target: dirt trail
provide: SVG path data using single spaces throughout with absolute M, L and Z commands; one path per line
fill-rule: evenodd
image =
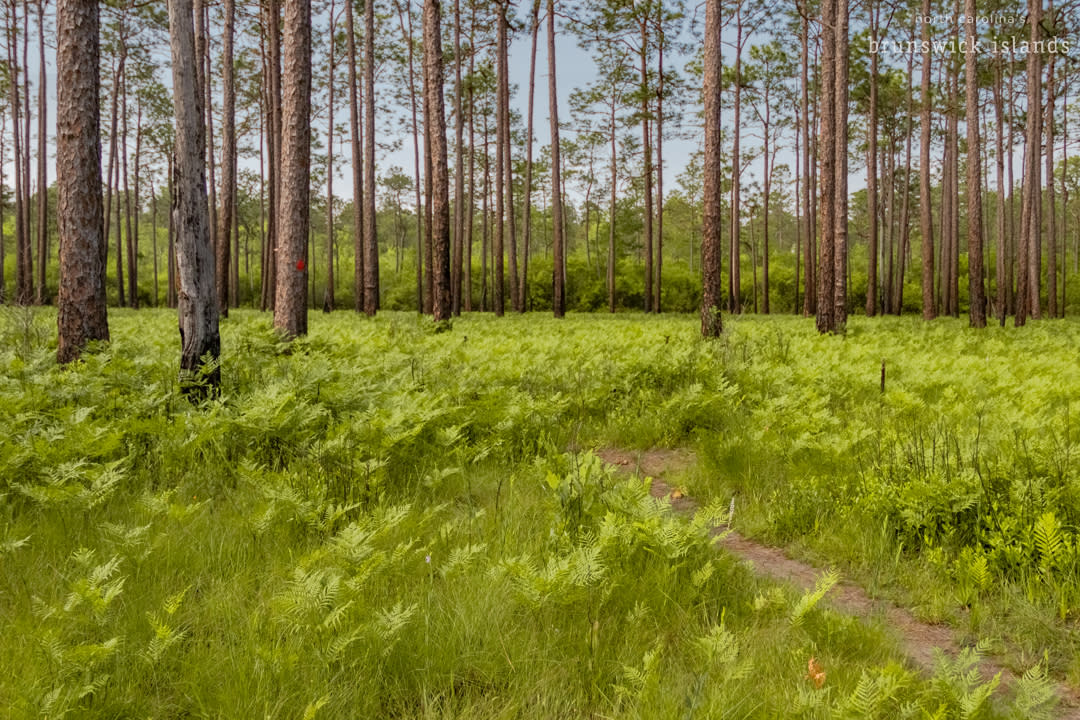
M 948 626 L 931 624 L 918 620 L 909 611 L 886 600 L 871 598 L 862 587 L 842 580 L 826 595 L 825 602 L 838 611 L 867 620 L 879 619 L 894 632 L 903 651 L 915 665 L 926 672 L 933 672 L 935 647 L 954 657 L 963 649 Z M 692 513 L 697 506 L 694 500 L 674 490 L 663 478 L 692 466 L 696 460 L 693 453 L 684 449 L 655 449 L 644 452 L 610 448 L 595 451 L 598 457 L 626 473 L 652 477 L 651 494 L 657 498 L 670 497 L 673 510 L 686 514 Z M 813 590 L 822 573 L 822 569 L 787 556 L 782 550 L 748 539 L 731 528 L 717 528 L 716 532 L 726 532 L 722 545 L 730 552 L 751 564 L 755 573 L 775 581 L 789 584 L 803 591 Z M 1057 689 L 1061 702 L 1057 709 L 1060 720 L 1080 720 L 1080 693 L 1070 687 L 1058 684 Z M 1001 689 L 1010 688 L 1019 679 L 1015 673 L 992 660 L 984 658 L 980 664 L 981 675 L 987 680 L 1001 673 Z

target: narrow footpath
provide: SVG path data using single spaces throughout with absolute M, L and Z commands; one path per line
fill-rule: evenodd
M 939 649 L 951 657 L 957 657 L 963 649 L 949 626 L 920 621 L 907 610 L 886 600 L 871 598 L 862 586 L 842 580 L 825 596 L 824 603 L 835 610 L 867 622 L 880 621 L 894 633 L 902 650 L 916 668 L 931 674 L 934 668 L 934 650 Z M 684 449 L 655 449 L 647 451 L 632 451 L 616 448 L 606 448 L 595 451 L 596 455 L 622 473 L 652 478 L 651 493 L 656 498 L 669 498 L 673 511 L 691 515 L 698 505 L 693 499 L 674 491 L 664 478 L 692 466 L 696 461 L 692 452 Z M 787 584 L 802 591 L 813 591 L 823 569 L 789 557 L 780 549 L 746 538 L 732 528 L 720 526 L 714 532 L 725 534 L 722 544 L 724 549 L 750 564 L 755 573 L 772 581 Z M 1059 682 L 1056 687 L 1060 700 L 1058 711 L 1060 720 L 1080 720 L 1080 692 Z M 1016 673 L 985 657 L 980 663 L 980 672 L 986 681 L 1001 673 L 999 692 L 1011 688 L 1018 679 Z

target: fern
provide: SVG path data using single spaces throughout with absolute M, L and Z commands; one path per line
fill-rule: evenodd
M 840 575 L 837 570 L 829 570 L 820 577 L 814 590 L 803 594 L 793 607 L 789 617 L 790 624 L 794 627 L 800 627 L 807 615 L 839 581 Z
M 1060 523 L 1052 512 L 1048 512 L 1042 514 L 1035 523 L 1032 532 L 1035 549 L 1039 558 L 1039 568 L 1045 575 L 1057 568 L 1068 550 L 1068 540 L 1063 531 Z

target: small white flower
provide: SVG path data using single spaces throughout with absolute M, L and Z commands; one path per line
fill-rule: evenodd
M 431 560 L 431 556 L 430 555 L 426 555 L 425 558 L 425 562 L 429 564 L 430 564 Z

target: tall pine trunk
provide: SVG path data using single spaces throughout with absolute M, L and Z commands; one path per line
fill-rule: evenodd
M 431 215 L 432 219 L 432 312 L 436 324 L 451 319 L 450 259 L 450 222 L 448 157 L 446 137 L 446 125 L 443 94 L 443 78 L 441 32 L 441 3 L 437 0 L 425 0 L 423 17 L 425 114 L 432 169 Z
M 101 189 L 101 152 L 99 98 L 99 9 L 97 0 L 58 0 L 56 12 L 57 71 L 64 81 L 57 86 L 57 218 L 60 252 L 60 276 L 58 300 L 58 362 L 66 363 L 77 359 L 88 341 L 109 340 L 105 279 L 105 240 L 103 234 L 103 201 Z
M 274 327 L 286 337 L 291 338 L 307 333 L 307 259 L 310 205 L 309 200 L 311 130 L 311 0 L 285 0 L 282 48 L 282 106 L 281 193 L 278 219 L 279 235 Z
M 169 0 L 169 10 L 175 125 L 175 193 L 172 212 L 176 229 L 177 270 L 179 278 L 178 306 L 181 342 L 180 377 L 185 390 L 197 398 L 216 392 L 220 382 L 220 341 L 215 293 L 215 270 L 209 234 L 209 212 L 206 193 L 203 99 L 195 71 L 199 60 L 195 50 L 192 0 Z

